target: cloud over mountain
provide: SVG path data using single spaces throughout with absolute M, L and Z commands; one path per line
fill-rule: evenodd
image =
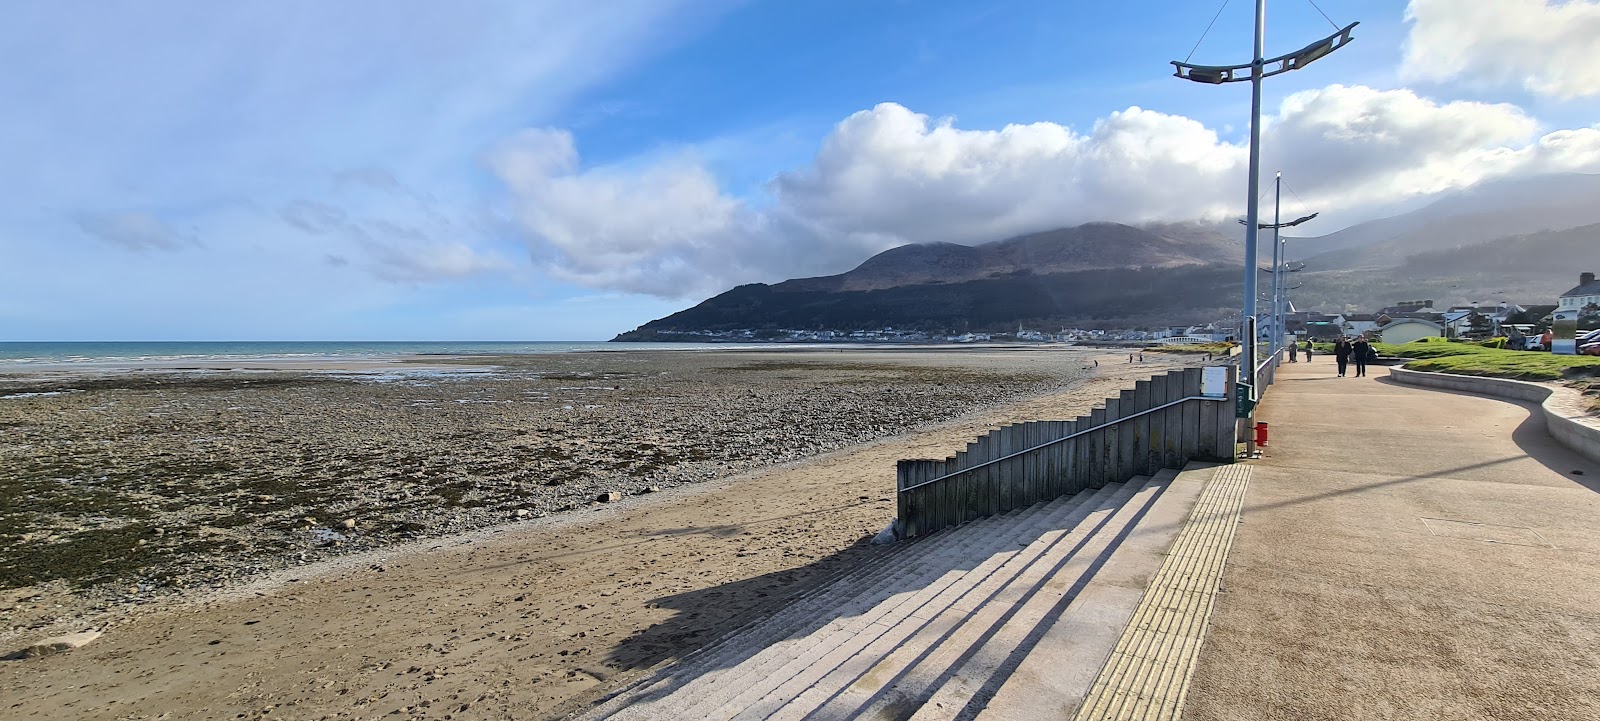
M 515 221 L 537 261 L 559 277 L 592 286 L 669 297 L 691 297 L 746 282 L 841 272 L 873 252 L 910 242 L 974 243 L 1097 219 L 1133 223 L 1222 217 L 1242 211 L 1247 149 L 1190 118 L 1135 107 L 1109 114 L 1086 132 L 1052 123 L 1006 126 L 998 130 L 963 129 L 891 102 L 852 114 L 836 125 L 807 166 L 777 174 L 756 203 L 732 196 L 689 154 L 644 165 L 583 168 L 572 134 L 559 130 L 528 130 L 490 153 L 490 165 L 510 191 Z M 1439 103 L 1402 90 L 1333 86 L 1291 95 L 1264 125 L 1264 167 L 1284 169 L 1311 204 L 1379 204 L 1464 187 L 1479 181 L 1547 171 L 1600 170 L 1600 127 L 1538 133 L 1538 123 L 1516 106 L 1463 101 Z

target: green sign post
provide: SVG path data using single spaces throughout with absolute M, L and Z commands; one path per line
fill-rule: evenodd
M 1252 385 L 1241 382 L 1236 382 L 1235 392 L 1236 394 L 1236 418 L 1248 418 L 1255 407 L 1257 402 L 1254 396 Z

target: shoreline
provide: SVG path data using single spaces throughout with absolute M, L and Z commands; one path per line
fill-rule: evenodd
M 836 450 L 534 521 L 429 538 L 271 574 L 225 591 L 149 604 L 109 627 L 106 637 L 83 649 L 50 659 L 0 664 L 0 683 L 15 684 L 17 702 L 47 718 L 115 718 L 154 702 L 161 711 L 256 716 L 273 705 L 296 717 L 349 712 L 372 717 L 395 711 L 432 718 L 547 718 L 559 716 L 658 663 L 696 649 L 726 628 L 763 612 L 873 549 L 864 542 L 893 516 L 893 467 L 895 458 L 947 455 L 990 426 L 1022 419 L 1076 415 L 1136 379 L 1183 360 L 1134 366 L 1102 363 L 1101 372 L 1048 393 L 1024 396 Z M 69 677 L 97 688 L 96 701 L 71 708 L 53 706 L 53 699 L 76 698 L 59 683 Z M 186 674 L 182 697 L 159 691 L 176 673 Z
M 507 357 L 515 358 L 565 354 L 668 353 L 787 353 L 820 351 L 843 352 L 954 352 L 980 350 L 1055 350 L 1090 347 L 1063 342 L 1011 343 L 768 343 L 682 344 L 678 347 L 639 348 L 637 343 L 611 349 L 596 341 L 597 347 L 541 351 L 468 353 L 452 352 L 420 352 L 385 354 L 333 354 L 182 356 L 72 360 L 0 360 L 0 381 L 26 381 L 29 373 L 46 373 L 58 378 L 81 374 L 88 375 L 133 372 L 205 372 L 284 371 L 313 372 L 447 371 L 482 367 L 481 359 Z
M 26 482 L 1 494 L 15 510 L 0 516 L 0 534 L 20 543 L 0 555 L 0 579 L 22 573 L 46 580 L 0 587 L 0 641 L 33 634 L 50 624 L 145 607 L 163 597 L 228 586 L 346 556 L 586 511 L 602 492 L 629 498 L 656 486 L 669 490 L 787 465 L 934 425 L 968 412 L 1083 383 L 1088 354 L 1072 348 L 960 348 L 936 350 L 874 349 L 550 354 L 476 359 L 456 373 L 385 380 L 303 372 L 93 374 L 63 379 L 0 401 L 0 470 Z M 69 560 L 89 585 L 47 579 Z M 73 488 L 92 494 L 81 504 Z

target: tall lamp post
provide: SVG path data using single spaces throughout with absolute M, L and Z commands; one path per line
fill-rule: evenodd
M 1246 327 L 1256 316 L 1260 146 L 1261 82 L 1264 78 L 1302 68 L 1349 43 L 1354 23 L 1297 51 L 1269 59 L 1264 59 L 1265 31 L 1265 0 L 1256 0 L 1253 61 L 1249 63 L 1229 66 L 1205 66 L 1173 61 L 1176 77 L 1207 84 L 1250 81 L 1252 89 L 1245 254 L 1245 277 L 1243 317 Z M 1259 398 L 1254 383 L 1257 338 L 1254 329 L 1248 329 L 1242 336 L 1244 343 L 1243 363 L 1251 375 L 1251 401 Z
M 1274 354 L 1279 350 L 1286 321 L 1283 305 L 1283 274 L 1286 270 L 1286 261 L 1282 256 L 1284 242 L 1280 236 L 1281 229 L 1296 226 L 1316 218 L 1319 214 L 1315 213 L 1287 222 L 1281 222 L 1281 204 L 1282 174 L 1280 170 L 1275 177 L 1275 196 L 1274 219 L 1272 223 L 1257 223 L 1257 229 L 1273 229 L 1273 253 L 1270 333 L 1269 354 Z M 1246 224 L 1246 220 L 1240 219 L 1239 223 Z

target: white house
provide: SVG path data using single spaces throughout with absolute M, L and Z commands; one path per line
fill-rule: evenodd
M 1421 319 L 1401 318 L 1393 321 L 1385 325 L 1377 332 L 1380 342 L 1392 344 L 1401 344 L 1427 337 L 1438 337 L 1443 335 L 1444 331 L 1440 324 Z
M 1580 276 L 1580 284 L 1560 296 L 1558 304 L 1558 310 L 1580 310 L 1590 305 L 1600 305 L 1600 282 L 1596 281 L 1595 272 L 1582 272 Z
M 1379 326 L 1377 318 L 1370 314 L 1350 314 L 1345 316 L 1341 326 L 1344 333 L 1351 336 L 1358 336 L 1376 330 Z

